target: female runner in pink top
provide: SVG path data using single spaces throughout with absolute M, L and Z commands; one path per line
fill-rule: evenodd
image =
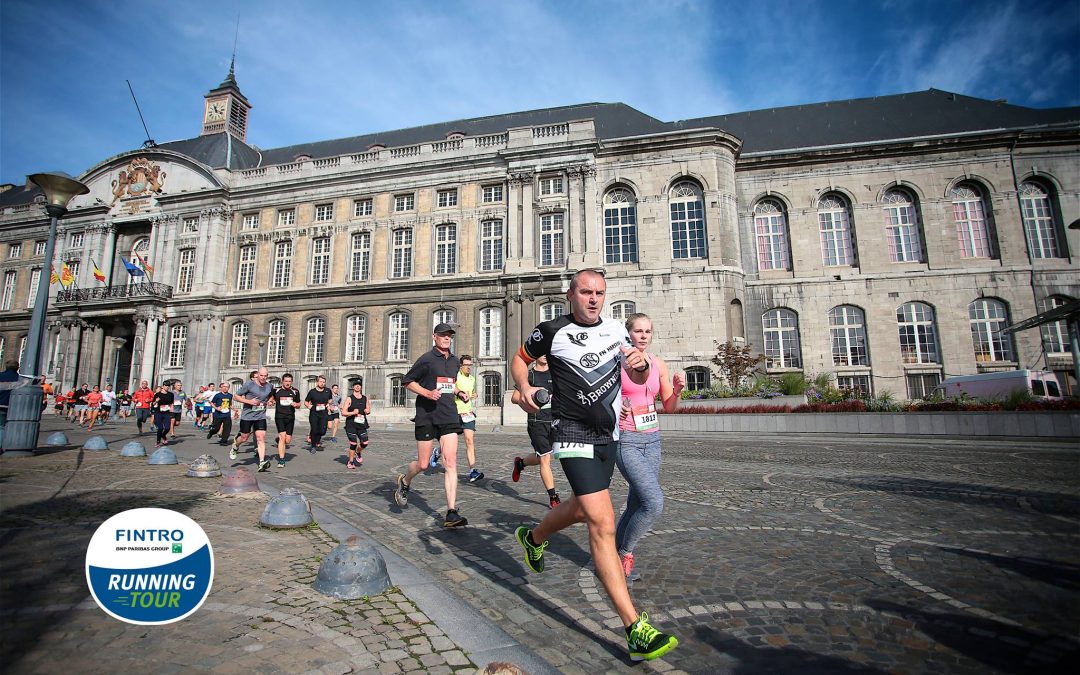
M 616 543 L 625 576 L 629 578 L 633 570 L 635 546 L 659 517 L 663 509 L 664 496 L 659 481 L 661 458 L 660 432 L 656 400 L 658 393 L 664 412 L 671 413 L 677 406 L 685 382 L 679 373 L 670 378 L 668 366 L 662 359 L 646 353 L 651 365 L 647 382 L 642 385 L 634 384 L 623 369 L 622 380 L 623 409 L 620 424 L 620 437 L 616 461 L 618 468 L 629 484 L 629 491 L 625 508 L 617 524 Z M 651 320 L 646 314 L 636 313 L 627 318 L 626 325 L 633 346 L 645 353 L 652 341 L 653 329 Z

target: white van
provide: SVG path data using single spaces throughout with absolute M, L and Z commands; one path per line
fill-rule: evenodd
M 980 399 L 1004 398 L 1016 389 L 1025 390 L 1034 398 L 1048 400 L 1057 400 L 1062 398 L 1058 382 L 1054 374 L 1048 371 L 1015 370 L 986 373 L 974 375 L 948 377 L 935 389 L 935 393 L 941 393 L 946 399 L 964 394 Z

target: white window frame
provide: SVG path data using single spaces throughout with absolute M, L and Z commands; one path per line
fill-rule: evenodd
M 496 184 L 484 185 L 482 188 L 482 203 L 500 203 L 504 201 L 504 187 L 502 183 Z
M 353 218 L 365 217 L 369 217 L 373 215 L 373 198 L 363 198 L 354 200 Z
M 457 225 L 452 223 L 445 223 L 436 226 L 434 231 L 435 241 L 435 267 L 434 274 L 439 275 L 448 275 L 457 273 Z
M 452 208 L 458 206 L 458 191 L 455 187 L 450 189 L 440 189 L 436 191 L 436 200 L 437 208 Z
M 1066 320 L 1060 320 L 1040 326 L 1045 351 L 1049 355 L 1063 356 L 1071 353 L 1070 337 Z M 1043 302 L 1043 311 L 1049 311 L 1066 305 L 1073 300 L 1064 296 L 1049 296 Z
M 634 263 L 638 262 L 638 237 L 636 217 L 636 196 L 628 188 L 619 187 L 609 190 L 603 197 L 603 231 L 605 264 Z
M 1001 332 L 1009 323 L 1007 305 L 1002 301 L 992 298 L 980 298 L 969 304 L 969 320 L 976 363 L 1014 362 L 1015 352 L 1010 335 Z
M 711 372 L 707 367 L 701 366 L 690 366 L 685 369 L 686 375 L 686 389 L 690 391 L 704 391 L 709 389 L 711 385 Z M 699 384 L 694 380 L 701 379 L 701 386 L 696 386 Z
M 828 316 L 830 331 L 832 360 L 834 366 L 870 366 L 865 319 L 865 314 L 861 308 L 851 305 L 840 305 L 829 309 Z
M 914 198 L 904 190 L 894 188 L 887 191 L 883 197 L 883 214 L 891 262 L 924 262 L 923 246 L 918 213 Z
M 274 319 L 269 322 L 267 329 L 268 335 L 266 359 L 268 365 L 280 365 L 284 363 L 285 359 L 287 343 L 287 324 L 285 320 L 281 319 Z
M 230 367 L 241 367 L 247 364 L 247 357 L 250 327 L 247 322 L 242 321 L 233 323 L 230 347 Z
M 540 217 L 539 240 L 539 266 L 543 267 L 562 266 L 566 262 L 565 215 L 562 211 L 545 214 Z
M 540 321 L 544 322 L 552 320 L 567 313 L 566 305 L 561 302 L 549 302 L 541 304 L 539 309 L 540 313 Z
M 72 232 L 69 236 L 69 248 L 74 249 L 78 249 L 83 247 L 84 239 L 84 232 Z
M 2 299 L 0 299 L 0 310 L 6 311 L 12 309 L 16 288 L 18 275 L 17 271 L 12 270 L 5 272 L 4 279 L 4 283 Z
M 1037 259 L 1064 257 L 1063 250 L 1059 240 L 1056 216 L 1049 191 L 1040 184 L 1026 180 L 1020 187 L 1018 192 L 1025 235 L 1030 256 Z
M 290 240 L 284 240 L 275 243 L 274 250 L 274 260 L 273 275 L 271 281 L 271 288 L 283 288 L 288 287 L 291 283 L 291 275 L 293 251 L 293 242 Z
M 612 319 L 624 322 L 632 315 L 637 312 L 636 305 L 633 301 L 620 301 L 610 304 L 610 314 Z
M 990 258 L 994 256 L 985 202 L 980 189 L 968 184 L 960 184 L 951 190 L 953 218 L 955 222 L 960 256 L 964 258 Z
M 403 375 L 399 374 L 393 374 L 388 379 L 388 403 L 389 407 L 405 407 L 407 404 L 407 389 L 403 383 Z
M 503 390 L 502 387 L 502 378 L 499 373 L 491 371 L 485 371 L 481 376 L 483 393 L 482 402 L 484 406 L 501 406 Z
M 181 368 L 185 366 L 186 352 L 186 343 L 188 331 L 187 325 L 183 324 L 174 324 L 170 329 L 170 333 L 168 359 L 168 367 L 173 368 Z
M 410 315 L 405 312 L 397 312 L 389 315 L 387 322 L 388 329 L 387 356 L 387 361 L 407 361 L 409 357 L 409 345 Z
M 707 236 L 707 223 L 704 210 L 704 195 L 700 188 L 693 182 L 685 180 L 677 183 L 671 189 L 669 199 L 669 211 L 673 259 L 702 259 L 708 257 Z
M 321 223 L 332 222 L 334 219 L 334 203 L 323 203 L 321 204 L 316 204 L 314 210 L 314 222 Z
M 940 355 L 934 309 L 927 304 L 919 302 L 909 302 L 898 307 L 896 311 L 901 358 L 903 364 L 940 364 Z
M 480 272 L 487 272 L 502 271 L 505 261 L 504 257 L 505 247 L 505 236 L 504 221 L 500 219 L 487 219 L 480 222 Z
M 827 267 L 840 266 L 852 266 L 854 262 L 854 248 L 852 244 L 850 209 L 847 201 L 834 193 L 822 197 L 818 202 L 818 218 L 820 242 L 823 265 Z
M 9 252 L 8 259 L 16 259 L 21 257 L 22 251 L 22 243 L 13 243 L 9 245 Z
M 390 278 L 395 279 L 410 278 L 413 274 L 413 250 L 414 234 L 412 228 L 400 228 L 391 231 L 391 261 Z
M 261 216 L 259 212 L 252 213 L 243 213 L 241 226 L 243 230 L 255 230 L 259 229 L 261 222 Z
M 329 283 L 331 271 L 332 247 L 331 237 L 316 237 L 311 239 L 311 255 L 309 281 L 309 285 L 325 285 Z
M 354 282 L 364 281 L 370 279 L 372 233 L 367 231 L 355 232 L 351 235 L 350 242 L 351 251 L 350 260 L 349 281 Z
M 538 180 L 538 192 L 539 196 L 546 196 L 561 195 L 565 193 L 565 182 L 562 175 L 547 175 L 541 176 Z
M 195 272 L 195 265 L 196 249 L 192 248 L 186 248 L 179 251 L 176 293 L 190 293 L 193 287 Z
M 40 282 L 42 269 L 40 268 L 33 268 L 30 272 L 30 280 L 28 288 L 27 309 L 33 309 L 36 302 L 37 294 Z
M 199 230 L 199 223 L 200 219 L 197 215 L 192 217 L 185 217 L 182 221 L 182 234 L 197 233 Z
M 791 270 L 786 214 L 783 205 L 778 201 L 771 199 L 766 199 L 759 202 L 754 208 L 755 237 L 757 248 L 759 271 Z
M 415 210 L 415 193 L 402 193 L 394 195 L 394 213 L 401 213 Z
M 277 227 L 289 227 L 295 225 L 296 221 L 296 212 L 295 208 L 289 208 L 287 209 L 280 209 L 277 213 Z
M 42 256 L 45 254 L 47 246 L 47 241 L 35 241 L 34 256 Z
M 355 314 L 349 316 L 346 321 L 345 361 L 354 362 L 359 362 L 364 361 L 366 354 L 366 332 L 367 316 L 363 314 Z
M 478 357 L 483 358 L 501 358 L 503 354 L 502 345 L 502 314 L 501 309 L 494 307 L 485 307 L 480 310 L 479 317 L 479 334 Z
M 308 318 L 305 324 L 305 363 L 322 363 L 325 358 L 326 317 L 317 316 Z
M 238 269 L 237 273 L 236 290 L 241 291 L 252 290 L 253 288 L 257 262 L 257 245 L 252 244 L 239 247 L 238 254 Z
M 766 369 L 798 369 L 802 367 L 801 354 L 801 341 L 799 333 L 798 315 L 794 311 L 787 308 L 773 308 L 762 314 L 762 327 L 764 336 L 766 363 Z

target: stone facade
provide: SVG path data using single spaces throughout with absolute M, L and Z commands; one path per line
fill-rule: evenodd
M 761 316 L 781 307 L 797 319 L 797 363 L 775 365 L 769 370 L 866 376 L 874 390 L 909 395 L 909 375 L 947 376 L 1001 368 L 1069 368 L 1068 355 L 1046 355 L 1039 330 L 1019 333 L 1010 360 L 976 360 L 968 305 L 982 297 L 1003 301 L 1009 324 L 1042 311 L 1048 297 L 1080 298 L 1080 232 L 1065 227 L 1080 215 L 1080 138 L 1075 123 L 1064 130 L 969 133 L 838 147 L 743 153 L 744 140 L 718 128 L 669 128 L 659 133 L 614 135 L 589 118 L 517 127 L 510 116 L 504 130 L 479 136 L 456 133 L 407 146 L 373 146 L 325 157 L 302 149 L 287 163 L 219 166 L 171 143 L 105 160 L 80 178 L 92 192 L 73 200 L 57 248 L 57 261 L 79 261 L 78 280 L 71 290 L 53 286 L 45 371 L 66 389 L 80 382 L 182 379 L 187 385 L 240 378 L 265 361 L 274 375 L 290 370 L 302 383 L 324 373 L 332 383 L 362 375 L 369 394 L 387 404 L 402 401 L 395 381 L 430 344 L 433 323 L 450 318 L 459 326 L 454 351 L 476 355 L 487 404 L 496 409 L 504 403 L 509 361 L 525 334 L 559 303 L 573 270 L 602 266 L 607 274 L 609 311 L 644 311 L 654 318 L 657 351 L 678 369 L 708 367 L 715 341 L 744 340 L 760 352 L 768 346 Z M 27 329 L 29 272 L 43 263 L 34 246 L 47 235 L 46 218 L 29 191 L 13 188 L 0 195 L 0 280 L 15 271 L 10 308 L 0 314 L 5 357 L 14 354 Z M 897 308 L 912 301 L 932 307 L 938 350 L 934 363 L 905 363 L 898 336 Z M 921 243 L 914 262 L 892 261 L 884 211 L 888 190 L 899 186 L 913 199 Z M 1046 188 L 1058 255 L 1037 258 L 1027 239 L 1017 190 L 1028 180 Z M 988 255 L 962 257 L 953 203 L 958 184 L 978 191 L 990 235 Z M 867 364 L 837 364 L 828 311 L 842 304 L 862 310 Z M 829 194 L 846 204 L 851 256 L 845 265 L 824 265 L 819 201 Z M 784 252 L 775 256 L 776 269 L 761 269 L 763 241 L 755 212 L 764 201 L 778 207 Z M 630 210 L 636 241 L 613 250 L 605 239 L 606 222 Z M 671 214 L 700 207 L 705 225 L 702 241 Z M 153 286 L 128 274 L 121 258 L 139 262 L 135 252 L 151 265 Z M 139 160 L 155 169 L 149 189 L 123 170 Z M 350 333 L 351 317 L 363 317 L 363 339 Z M 673 239 L 673 230 L 690 232 L 685 249 Z M 93 265 L 104 271 L 108 285 L 93 280 Z M 617 189 L 630 201 L 608 203 Z

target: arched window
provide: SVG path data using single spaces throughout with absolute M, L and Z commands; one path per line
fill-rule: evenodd
M 366 335 L 366 316 L 362 315 L 353 315 L 348 318 L 346 324 L 346 334 L 345 357 L 345 361 L 362 361 L 365 359 Z
M 1018 191 L 1020 200 L 1022 218 L 1029 252 L 1032 258 L 1049 258 L 1064 257 L 1059 240 L 1058 229 L 1049 191 L 1040 184 L 1029 181 L 1021 184 Z
M 707 256 L 703 193 L 697 185 L 689 181 L 680 181 L 673 186 L 670 193 L 670 212 L 673 259 L 703 258 Z
M 914 200 L 908 192 L 900 189 L 891 189 L 883 196 L 883 208 L 890 258 L 894 262 L 923 262 L 922 243 L 918 218 Z
M 500 406 L 502 403 L 502 397 L 501 378 L 499 374 L 494 372 L 486 372 L 482 374 L 483 388 L 483 404 L 486 406 Z
M 924 303 L 912 302 L 900 306 L 896 311 L 902 362 L 906 364 L 920 364 L 939 363 L 935 316 L 933 309 Z
M 401 312 L 389 315 L 388 320 L 388 343 L 387 360 L 409 360 L 409 314 Z
M 759 270 L 779 270 L 790 269 L 788 250 L 787 223 L 782 204 L 774 200 L 767 199 L 758 203 L 755 209 L 755 228 L 759 266 Z
M 728 313 L 730 335 L 734 338 L 741 339 L 743 344 L 745 344 L 745 331 L 743 306 L 740 300 L 736 298 L 732 300 L 729 306 L 729 315 Z
M 621 301 L 613 303 L 610 307 L 611 311 L 611 318 L 620 321 L 624 321 L 630 316 L 636 312 L 636 304 L 631 301 Z
M 482 358 L 497 358 L 502 356 L 502 341 L 501 337 L 502 321 L 501 311 L 497 308 L 487 307 L 480 310 L 479 335 L 478 356 Z
M 844 305 L 832 308 L 828 314 L 830 329 L 833 361 L 834 365 L 849 366 L 865 366 L 869 364 L 864 314 L 862 310 L 857 307 Z
M 286 344 L 286 321 L 279 319 L 274 319 L 268 325 L 268 335 L 267 364 L 272 365 L 278 365 L 283 364 L 285 360 Z
M 540 308 L 541 321 L 549 321 L 566 313 L 565 304 L 558 302 L 542 304 Z
M 144 272 L 142 276 L 134 276 L 129 273 L 127 284 L 129 285 L 146 283 L 150 281 L 144 269 L 146 260 L 148 259 L 150 250 L 150 241 L 149 237 L 141 237 L 135 241 L 130 252 L 129 261 Z
M 452 326 L 455 325 L 455 314 L 453 310 L 449 309 L 438 309 L 433 314 L 432 329 L 440 323 L 446 323 Z M 451 351 L 456 353 L 456 332 L 455 335 L 451 340 Z
M 1011 337 L 1001 332 L 1008 324 L 1007 308 L 1003 302 L 990 298 L 980 298 L 969 305 L 969 317 L 976 362 L 1014 361 L 1014 354 Z
M 799 336 L 797 315 L 792 310 L 780 308 L 767 311 L 762 315 L 762 320 L 765 342 L 766 368 L 801 368 L 801 352 Z
M 249 324 L 245 322 L 238 322 L 233 325 L 230 354 L 230 366 L 242 366 L 247 364 L 247 355 L 249 331 Z
M 850 266 L 855 264 L 853 241 L 851 229 L 850 210 L 848 202 L 838 194 L 827 194 L 818 200 L 818 220 L 823 266 Z
M 170 368 L 184 368 L 186 355 L 187 325 L 183 324 L 175 324 L 170 330 L 169 353 L 168 363 Z
M 690 391 L 702 391 L 710 388 L 711 373 L 707 368 L 700 366 L 692 366 L 685 369 L 686 375 L 686 389 Z
M 638 262 L 636 215 L 636 199 L 633 193 L 625 188 L 615 188 L 607 192 L 604 197 L 604 221 L 605 263 L 609 264 Z
M 324 359 L 325 331 L 325 319 L 321 317 L 312 317 L 307 321 L 305 362 L 312 363 L 321 363 Z
M 953 188 L 950 195 L 961 257 L 966 258 L 988 258 L 993 256 L 992 246 L 984 199 L 978 187 L 972 184 L 964 183 Z
M 435 232 L 436 263 L 435 274 L 456 274 L 457 248 L 457 227 L 453 224 L 444 224 L 436 227 Z
M 389 382 L 389 405 L 393 407 L 404 407 L 406 404 L 406 389 L 403 383 L 403 376 L 399 374 L 391 376 Z
M 1064 355 L 1070 353 L 1070 339 L 1066 320 L 1061 320 L 1041 326 L 1041 330 L 1044 347 L 1047 354 L 1058 355 Z M 1050 296 L 1043 301 L 1043 311 L 1047 311 L 1064 306 L 1073 300 L 1064 296 Z

